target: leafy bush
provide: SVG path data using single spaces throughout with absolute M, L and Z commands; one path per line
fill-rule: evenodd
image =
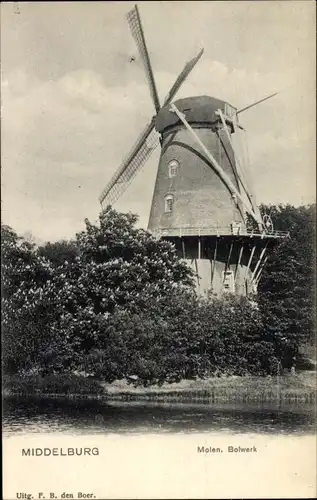
M 82 365 L 89 352 L 98 347 L 98 336 L 100 330 L 117 307 L 136 312 L 146 306 L 149 296 L 167 296 L 176 288 L 190 288 L 192 284 L 192 272 L 177 256 L 174 248 L 170 243 L 157 240 L 144 230 L 134 228 L 136 216 L 129 214 L 120 214 L 109 207 L 100 214 L 99 225 L 93 225 L 86 220 L 86 230 L 77 235 L 76 242 L 69 247 L 65 244 L 46 247 L 37 252 L 35 247 L 22 240 L 7 226 L 2 227 L 2 246 L 3 262 L 2 275 L 4 292 L 2 297 L 3 321 L 3 365 L 6 372 L 13 373 L 32 366 L 45 373 L 72 371 Z M 58 258 L 58 251 L 72 256 L 68 259 Z
M 263 341 L 261 316 L 246 298 L 227 297 L 226 299 L 200 300 L 189 290 L 166 297 L 148 299 L 147 308 L 136 312 L 117 308 L 100 330 L 96 341 L 98 348 L 90 351 L 82 368 L 92 374 L 110 381 L 126 378 L 136 385 L 161 384 L 165 382 L 177 382 L 185 378 L 203 378 L 212 375 L 243 375 L 249 373 L 260 374 L 275 373 L 277 365 L 273 344 Z
M 100 214 L 99 223 L 94 225 L 87 220 L 85 230 L 78 234 L 74 241 L 50 243 L 38 248 L 19 237 L 9 226 L 2 226 L 2 255 L 3 367 L 5 373 L 24 373 L 32 370 L 39 374 L 38 382 L 44 391 L 58 391 L 54 384 L 56 374 L 64 374 L 59 383 L 66 393 L 77 379 L 70 378 L 75 370 L 111 381 L 126 378 L 136 385 L 179 381 L 185 378 L 203 378 L 208 376 L 258 374 L 276 374 L 280 363 L 287 368 L 297 361 L 306 366 L 298 354 L 298 347 L 312 339 L 313 323 L 313 298 L 312 287 L 314 246 L 312 241 L 315 207 L 270 207 L 276 229 L 291 231 L 292 239 L 284 241 L 273 250 L 260 282 L 256 308 L 253 301 L 244 297 L 198 298 L 193 290 L 193 273 L 185 263 L 177 257 L 175 249 L 171 243 L 156 239 L 144 230 L 134 228 L 137 218 L 134 214 L 121 214 L 109 207 Z

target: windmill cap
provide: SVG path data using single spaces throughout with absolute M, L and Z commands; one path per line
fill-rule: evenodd
M 179 111 L 185 114 L 186 119 L 188 123 L 213 123 L 219 119 L 216 113 L 219 108 L 224 114 L 227 106 L 233 107 L 229 103 L 210 96 L 196 96 L 187 98 L 180 99 L 174 102 Z M 158 132 L 162 132 L 166 129 L 179 123 L 179 119 L 177 115 L 170 110 L 170 105 L 167 105 L 160 110 L 156 118 L 155 127 Z

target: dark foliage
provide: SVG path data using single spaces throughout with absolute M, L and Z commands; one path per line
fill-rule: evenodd
M 294 365 L 307 366 L 307 360 L 298 355 L 299 346 L 313 341 L 314 277 L 314 239 L 315 207 L 274 206 L 261 208 L 271 213 L 276 229 L 290 231 L 291 238 L 274 247 L 260 281 L 257 302 L 241 297 L 198 299 L 193 289 L 193 274 L 183 261 L 178 259 L 174 247 L 168 242 L 154 239 L 148 232 L 134 227 L 137 219 L 134 214 L 120 214 L 109 207 L 100 214 L 99 223 L 95 225 L 86 220 L 86 229 L 77 235 L 75 240 L 47 244 L 39 248 L 19 238 L 13 230 L 6 226 L 2 226 L 2 301 L 3 323 L 3 366 L 5 373 L 34 373 L 41 375 L 83 373 L 109 381 L 126 378 L 137 384 L 146 385 L 214 375 L 275 374 L 281 364 L 287 368 Z
M 276 230 L 290 231 L 290 239 L 283 240 L 280 244 L 275 247 L 271 254 L 261 278 L 258 289 L 258 300 L 264 323 L 264 328 L 267 340 L 274 343 L 278 357 L 282 360 L 283 366 L 289 368 L 297 362 L 299 345 L 307 343 L 313 343 L 315 339 L 315 292 L 316 286 L 315 277 L 316 253 L 315 232 L 316 210 L 315 205 L 296 207 L 289 205 L 284 206 L 280 205 L 271 207 L 261 207 L 264 212 L 270 213 Z

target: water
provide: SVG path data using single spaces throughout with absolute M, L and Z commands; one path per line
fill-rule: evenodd
M 3 433 L 8 436 L 12 435 L 36 433 L 55 432 L 66 434 L 104 434 L 115 433 L 119 434 L 166 433 L 207 433 L 211 432 L 226 433 L 297 434 L 313 434 L 315 430 L 314 405 L 275 403 L 255 404 L 250 403 L 236 404 L 204 404 L 170 403 L 103 402 L 99 400 L 71 400 L 63 398 L 56 399 L 29 397 L 6 397 L 3 402 Z

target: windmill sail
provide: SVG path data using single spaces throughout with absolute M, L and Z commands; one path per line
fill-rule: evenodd
M 101 204 L 107 203 L 112 204 L 120 197 L 127 188 L 138 171 L 144 164 L 159 143 L 159 136 L 155 130 L 155 116 L 154 116 L 141 135 L 127 157 L 115 173 L 99 198 Z M 161 108 L 159 101 L 156 87 L 144 36 L 137 5 L 127 14 L 127 19 L 134 38 L 138 47 L 145 69 L 157 114 Z M 202 48 L 199 53 L 192 59 L 187 62 L 166 97 L 164 102 L 164 106 L 169 104 L 204 52 Z
M 143 31 L 140 17 L 137 5 L 126 15 L 126 16 L 132 35 L 135 41 L 137 46 L 143 63 L 145 68 L 145 72 L 147 77 L 150 89 L 151 94 L 154 104 L 156 112 L 158 112 L 160 108 L 160 104 L 157 90 L 151 65 L 149 56 L 146 45 Z
M 166 97 L 163 105 L 165 106 L 170 103 L 179 89 L 182 84 L 188 76 L 197 63 L 201 57 L 204 51 L 203 47 L 198 54 L 194 58 L 187 62 L 182 71 L 176 80 Z
M 239 160 L 237 163 L 238 168 L 244 182 L 247 188 L 249 196 L 248 196 L 257 218 L 256 220 L 259 225 L 259 227 L 263 227 L 263 223 L 259 208 L 256 200 L 254 186 L 252 179 L 251 171 L 249 163 L 249 158 L 247 142 L 246 132 L 238 128 L 235 119 L 233 125 L 236 138 L 235 143 L 234 149 L 238 156 Z M 244 158 L 244 161 L 241 159 Z
M 154 128 L 154 117 L 150 123 L 145 129 L 126 158 L 116 172 L 102 193 L 99 199 L 101 204 L 107 204 L 105 203 L 113 204 L 124 192 L 130 184 L 137 172 L 144 164 L 146 160 L 150 157 L 151 153 L 155 150 L 159 143 L 159 136 Z
M 225 132 L 234 155 L 235 161 L 233 164 L 233 169 L 239 185 L 242 195 L 250 205 L 253 211 L 253 214 L 258 225 L 260 230 L 262 226 L 262 219 L 257 206 L 254 198 L 253 191 L 249 182 L 247 181 L 244 168 L 245 162 L 242 161 L 242 158 L 233 140 L 231 135 L 228 130 L 225 120 L 224 115 L 220 109 L 216 112 L 220 118 Z M 238 135 L 238 129 L 235 117 L 233 119 L 232 123 L 236 138 Z M 240 141 L 237 143 L 241 145 Z M 217 131 L 217 136 L 219 133 Z
M 110 204 L 115 203 L 127 188 L 139 169 L 142 167 L 153 151 L 159 145 L 159 136 L 154 129 L 155 125 L 155 117 L 153 117 L 151 122 L 145 129 L 139 138 L 129 154 L 115 173 L 99 198 L 101 204 L 109 203 Z M 169 104 L 182 84 L 203 54 L 203 48 L 198 55 L 186 63 L 186 64 L 170 90 L 164 102 L 164 105 Z

